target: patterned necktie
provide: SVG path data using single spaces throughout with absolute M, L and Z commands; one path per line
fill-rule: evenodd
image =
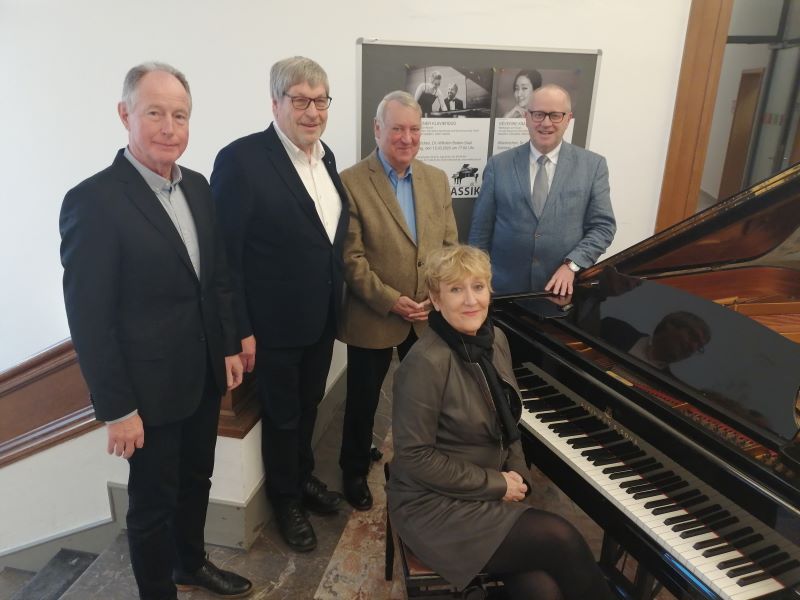
M 541 155 L 537 160 L 538 166 L 537 172 L 534 180 L 531 199 L 534 212 L 537 218 L 540 218 L 549 192 L 549 185 L 545 165 L 550 161 L 546 155 Z

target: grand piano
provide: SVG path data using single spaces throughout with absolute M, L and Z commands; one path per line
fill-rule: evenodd
M 521 425 L 526 456 L 603 528 L 605 535 L 600 563 L 623 598 L 646 599 L 664 587 L 676 597 L 709 600 L 800 599 L 800 246 L 800 164 L 791 168 L 580 273 L 572 297 L 564 300 L 537 293 L 494 298 L 494 321 L 508 334 L 524 404 Z M 632 557 L 639 566 L 632 575 L 622 570 L 623 557 Z

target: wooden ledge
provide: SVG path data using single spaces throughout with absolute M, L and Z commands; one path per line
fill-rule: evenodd
M 77 358 L 71 340 L 66 339 L 0 374 L 0 467 L 11 463 L 102 426 L 95 420 L 88 389 L 80 373 Z M 218 435 L 241 439 L 254 427 L 260 417 L 260 410 L 255 389 L 255 377 L 247 376 L 244 383 L 232 393 L 227 393 L 222 400 Z

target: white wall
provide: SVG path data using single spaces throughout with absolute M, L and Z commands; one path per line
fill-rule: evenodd
M 108 0 L 0 0 L 0 215 L 0 269 L 4 283 L 0 292 L 0 371 L 68 336 L 61 294 L 57 220 L 61 199 L 68 188 L 110 163 L 116 149 L 126 144 L 125 132 L 114 113 L 124 73 L 132 64 L 151 59 L 167 60 L 185 71 L 193 88 L 195 104 L 189 148 L 181 162 L 209 175 L 217 150 L 236 137 L 265 127 L 270 119 L 266 74 L 271 63 L 290 54 L 304 54 L 318 60 L 329 72 L 334 100 L 325 139 L 335 150 L 340 168 L 356 161 L 356 38 L 362 37 L 412 41 L 531 47 L 602 49 L 591 148 L 607 156 L 619 229 L 612 251 L 618 251 L 652 233 L 665 158 L 690 0 L 537 0 L 461 0 L 457 8 L 424 0 L 369 3 L 369 10 L 356 0 L 271 3 L 252 0 L 140 0 L 133 3 Z
M 703 175 L 701 182 L 701 190 L 712 197 L 718 199 L 722 173 L 736 104 L 742 72 L 749 69 L 766 68 L 769 60 L 770 52 L 768 44 L 728 44 L 725 48 L 713 118 Z
M 249 0 L 141 0 L 132 3 L 107 0 L 0 0 L 0 232 L 0 272 L 5 283 L 0 291 L 0 371 L 68 336 L 61 295 L 57 220 L 61 199 L 68 188 L 107 165 L 127 139 L 114 111 L 124 74 L 131 65 L 154 58 L 172 63 L 186 72 L 193 90 L 192 140 L 181 162 L 209 175 L 217 150 L 236 137 L 266 127 L 270 119 L 266 72 L 273 61 L 296 53 L 317 59 L 329 72 L 334 100 L 325 139 L 336 153 L 340 169 L 356 162 L 357 38 L 525 47 L 602 49 L 590 148 L 607 156 L 619 229 L 611 253 L 651 235 L 657 210 L 690 0 L 499 0 L 461 0 L 457 8 L 424 0 L 370 4 L 368 13 L 357 0 L 272 3 Z M 125 480 L 121 462 L 103 455 L 102 429 L 0 470 L 0 551 L 101 520 L 107 512 L 105 485 L 108 480 Z M 242 447 L 253 449 L 253 442 L 234 447 L 222 441 L 212 497 L 234 502 L 259 480 L 258 466 L 242 456 Z M 47 490 L 64 491 L 66 481 L 74 481 L 75 498 L 58 498 L 64 509 L 56 510 Z M 344 352 L 338 346 L 330 375 L 332 380 L 344 369 Z M 31 492 L 11 498 L 6 490 L 21 490 L 31 486 Z M 81 464 L 80 474 L 62 466 Z

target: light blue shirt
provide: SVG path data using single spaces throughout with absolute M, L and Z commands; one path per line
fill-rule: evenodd
M 402 177 L 398 177 L 396 172 L 391 165 L 387 162 L 379 148 L 377 154 L 379 160 L 393 188 L 401 210 L 404 216 L 413 240 L 416 245 L 417 239 L 417 235 L 415 214 L 415 210 L 411 164 Z

